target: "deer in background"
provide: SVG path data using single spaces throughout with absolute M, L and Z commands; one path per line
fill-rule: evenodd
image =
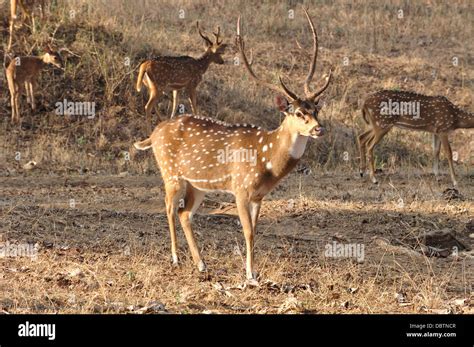
M 39 7 L 41 18 L 44 14 L 44 7 L 46 0 L 10 0 L 10 17 L 9 36 L 9 40 L 7 48 L 7 51 L 10 51 L 12 45 L 15 22 L 17 19 L 17 10 L 19 6 L 23 14 L 25 19 L 31 18 L 33 31 L 35 27 L 34 14 L 33 16 L 35 6 Z
M 193 234 L 191 223 L 192 217 L 203 200 L 206 192 L 219 190 L 231 193 L 235 196 L 236 204 L 246 243 L 246 277 L 250 284 L 258 284 L 254 270 L 254 240 L 258 218 L 262 200 L 295 166 L 304 153 L 309 138 L 318 138 L 324 134 L 324 129 L 318 120 L 319 99 L 330 83 L 331 73 L 326 78 L 325 84 L 316 91 L 310 91 L 310 83 L 315 71 L 318 49 L 317 35 L 312 21 L 305 9 L 306 16 L 313 35 L 314 44 L 311 64 L 304 85 L 305 97 L 299 97 L 288 88 L 280 77 L 280 87 L 259 79 L 253 71 L 246 56 L 240 25 L 240 16 L 237 25 L 237 35 L 236 40 L 245 68 L 256 83 L 286 97 L 285 102 L 281 109 L 286 117 L 277 129 L 270 131 L 251 125 L 232 125 L 199 116 L 184 115 L 161 123 L 157 126 L 149 138 L 134 144 L 137 149 L 142 150 L 152 148 L 164 182 L 166 195 L 165 202 L 171 237 L 171 251 L 173 263 L 178 264 L 176 237 L 175 215 L 177 210 L 193 259 L 200 271 L 205 271 L 206 267 L 202 259 Z M 183 196 L 183 206 L 178 210 L 178 203 Z
M 449 133 L 459 128 L 474 128 L 474 114 L 462 110 L 453 104 L 445 96 L 428 96 L 406 91 L 400 91 L 382 90 L 368 96 L 363 105 L 362 110 L 363 119 L 370 127 L 358 137 L 360 156 L 360 174 L 362 178 L 366 167 L 366 158 L 369 162 L 369 174 L 372 182 L 376 183 L 373 152 L 375 146 L 394 126 L 413 130 L 426 131 L 433 134 L 433 148 L 434 152 L 433 171 L 437 178 L 439 173 L 439 159 L 441 144 L 448 160 L 451 178 L 453 185 L 457 185 L 454 170 L 452 152 L 448 137 Z
M 217 26 L 217 31 L 212 34 L 215 36 L 215 42 L 211 41 L 208 36 L 203 34 L 197 21 L 197 27 L 199 34 L 205 42 L 206 50 L 202 56 L 198 58 L 186 56 L 170 57 L 172 56 L 161 56 L 151 60 L 147 60 L 140 65 L 136 88 L 139 93 L 141 90 L 142 83 L 149 89 L 149 99 L 145 107 L 146 116 L 149 124 L 151 124 L 152 111 L 156 104 L 160 95 L 165 92 L 172 90 L 173 96 L 173 102 L 171 118 L 175 115 L 177 103 L 178 91 L 184 89 L 188 94 L 193 114 L 197 114 L 196 89 L 206 71 L 211 63 L 224 64 L 224 61 L 222 57 L 227 45 L 222 43 L 220 39 L 220 28 Z M 155 110 L 160 121 L 158 109 Z
M 60 54 L 61 50 L 55 51 L 48 47 L 46 49 L 46 53 L 41 56 L 28 56 L 16 57 L 11 61 L 6 69 L 6 74 L 11 97 L 12 117 L 12 123 L 20 123 L 20 95 L 23 91 L 26 93 L 27 101 L 30 104 L 33 111 L 35 110 L 35 101 L 34 94 L 39 74 L 45 66 L 50 65 L 63 69 L 63 62 Z

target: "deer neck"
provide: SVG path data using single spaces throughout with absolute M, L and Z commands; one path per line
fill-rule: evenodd
M 457 109 L 457 127 L 460 128 L 474 128 L 474 114 L 461 109 Z
M 296 132 L 292 131 L 287 117 L 277 129 L 268 133 L 268 140 L 261 150 L 263 156 L 268 152 L 265 164 L 266 165 L 266 169 L 272 172 L 273 176 L 280 178 L 286 175 L 298 162 L 304 153 L 309 137 L 300 135 Z
M 211 56 L 209 52 L 205 52 L 203 55 L 196 60 L 197 61 L 197 65 L 202 74 L 204 74 L 207 70 L 211 62 Z

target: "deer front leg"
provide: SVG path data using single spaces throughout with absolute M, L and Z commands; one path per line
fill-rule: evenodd
M 197 113 L 197 106 L 196 97 L 197 93 L 196 92 L 196 88 L 194 87 L 195 88 L 190 88 L 188 89 L 189 99 L 191 105 L 192 113 L 196 115 Z
M 34 111 L 36 110 L 35 99 L 34 94 L 35 86 L 34 82 L 29 82 L 28 84 L 28 88 L 30 96 L 31 106 L 32 110 Z
M 250 208 L 250 204 L 248 198 L 244 196 L 239 196 L 235 198 L 238 212 L 243 229 L 243 231 L 246 243 L 246 276 L 249 284 L 257 284 L 256 275 L 254 271 L 254 259 L 253 255 L 254 249 L 254 230 L 251 215 Z M 255 217 L 255 222 L 257 220 Z
M 439 179 L 439 158 L 440 154 L 441 142 L 439 137 L 437 134 L 433 134 L 432 142 L 433 148 L 433 156 L 434 154 L 433 163 L 433 172 L 437 180 Z
M 173 118 L 175 116 L 177 104 L 178 92 L 178 90 L 173 90 L 172 93 L 173 98 L 172 107 L 172 113 L 170 118 Z
M 452 155 L 452 151 L 447 134 L 442 134 L 440 136 L 443 149 L 447 157 L 450 171 L 450 173 L 453 185 L 454 186 L 456 187 L 458 183 L 457 182 L 455 175 L 453 161 Z
M 194 236 L 191 223 L 193 215 L 200 205 L 204 198 L 205 192 L 199 190 L 195 188 L 188 183 L 184 200 L 184 207 L 179 209 L 178 212 L 182 228 L 183 228 L 188 245 L 190 249 L 193 260 L 197 266 L 199 271 L 202 272 L 206 271 L 206 266 L 202 259 L 196 242 Z

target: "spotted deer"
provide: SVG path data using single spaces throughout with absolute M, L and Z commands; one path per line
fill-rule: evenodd
M 286 97 L 281 109 L 286 117 L 277 129 L 270 131 L 251 125 L 229 124 L 199 116 L 185 115 L 160 123 L 148 139 L 135 143 L 135 147 L 140 150 L 152 148 L 163 178 L 166 195 L 165 201 L 171 237 L 171 246 L 172 260 L 174 264 L 178 262 L 175 225 L 175 215 L 180 199 L 182 204 L 178 211 L 178 215 L 194 260 L 200 271 L 205 271 L 206 267 L 202 259 L 192 231 L 191 220 L 208 191 L 224 191 L 234 195 L 238 212 L 246 243 L 246 276 L 249 283 L 257 283 L 254 267 L 254 240 L 258 218 L 262 200 L 295 166 L 304 153 L 309 138 L 318 138 L 324 134 L 324 129 L 318 120 L 319 99 L 330 83 L 331 73 L 326 78 L 325 84 L 316 91 L 311 91 L 309 86 L 315 71 L 318 47 L 316 32 L 312 21 L 305 9 L 306 16 L 313 35 L 314 45 L 312 60 L 304 85 L 305 97 L 299 97 L 288 88 L 280 77 L 280 86 L 263 81 L 256 76 L 249 63 L 244 50 L 244 41 L 241 35 L 240 16 L 237 25 L 237 35 L 236 40 L 244 66 L 257 84 Z
M 44 15 L 44 8 L 46 0 L 10 0 L 10 14 L 9 35 L 9 39 L 7 49 L 7 51 L 10 51 L 13 41 L 13 36 L 15 24 L 18 18 L 17 14 L 18 12 L 18 8 L 20 8 L 24 18 L 25 19 L 31 18 L 33 31 L 35 27 L 34 12 L 36 6 L 40 11 L 40 16 L 43 17 Z
M 227 46 L 220 38 L 220 27 L 212 34 L 216 37 L 214 42 L 202 32 L 198 21 L 197 24 L 198 33 L 204 41 L 206 48 L 205 52 L 198 58 L 194 58 L 189 56 L 180 56 L 176 57 L 168 56 L 161 56 L 151 60 L 147 60 L 140 65 L 136 87 L 137 91 L 140 92 L 142 83 L 149 89 L 149 99 L 145 107 L 146 116 L 149 124 L 151 123 L 152 111 L 156 105 L 159 97 L 162 93 L 172 90 L 173 96 L 173 102 L 171 118 L 175 116 L 178 96 L 178 91 L 184 89 L 188 94 L 193 115 L 197 113 L 196 90 L 204 75 L 211 63 L 224 64 L 223 55 Z M 156 111 L 159 122 L 160 120 L 158 109 Z
M 376 144 L 394 127 L 429 132 L 433 134 L 433 148 L 434 152 L 433 171 L 437 178 L 439 173 L 439 161 L 440 149 L 442 145 L 448 160 L 451 178 L 453 185 L 457 185 L 454 169 L 452 152 L 448 137 L 449 133 L 459 128 L 474 128 L 474 114 L 465 111 L 452 104 L 445 96 L 428 96 L 411 92 L 403 91 L 382 90 L 368 96 L 363 104 L 362 113 L 364 120 L 370 127 L 358 137 L 360 156 L 360 174 L 362 178 L 366 167 L 366 158 L 369 162 L 369 174 L 372 182 L 376 183 L 373 151 Z
M 42 56 L 24 56 L 16 57 L 11 61 L 6 69 L 6 76 L 11 97 L 12 117 L 12 123 L 20 123 L 20 95 L 24 92 L 26 93 L 27 101 L 30 104 L 33 111 L 36 109 L 35 104 L 35 99 L 34 95 L 38 77 L 40 72 L 48 65 L 52 65 L 63 70 L 63 62 L 60 54 L 61 50 L 55 51 L 48 47 Z

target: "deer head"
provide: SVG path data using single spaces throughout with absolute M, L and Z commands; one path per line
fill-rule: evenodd
M 246 57 L 244 40 L 241 35 L 241 19 L 239 15 L 237 26 L 237 33 L 236 42 L 240 52 L 244 65 L 253 79 L 259 84 L 284 96 L 278 99 L 279 109 L 285 114 L 287 123 L 291 131 L 303 136 L 309 136 L 315 138 L 322 136 L 325 131 L 318 119 L 318 114 L 321 108 L 319 102 L 321 96 L 330 84 L 332 73 L 331 69 L 328 75 L 323 77 L 325 81 L 324 85 L 315 91 L 311 91 L 310 86 L 316 67 L 318 48 L 318 37 L 312 21 L 307 11 L 303 8 L 313 35 L 313 50 L 312 59 L 309 70 L 304 83 L 304 97 L 299 97 L 287 87 L 279 75 L 280 86 L 269 83 L 258 78 L 252 69 L 251 64 Z
M 50 45 L 45 48 L 45 53 L 42 58 L 43 62 L 47 64 L 50 64 L 60 69 L 63 69 L 63 61 L 60 52 L 52 49 Z
M 223 44 L 220 38 L 220 28 L 218 25 L 216 32 L 212 32 L 215 37 L 215 41 L 214 42 L 207 36 L 202 32 L 198 20 L 197 27 L 199 34 L 205 43 L 206 49 L 205 55 L 209 56 L 211 62 L 218 64 L 225 64 L 221 54 L 224 54 L 227 44 Z

